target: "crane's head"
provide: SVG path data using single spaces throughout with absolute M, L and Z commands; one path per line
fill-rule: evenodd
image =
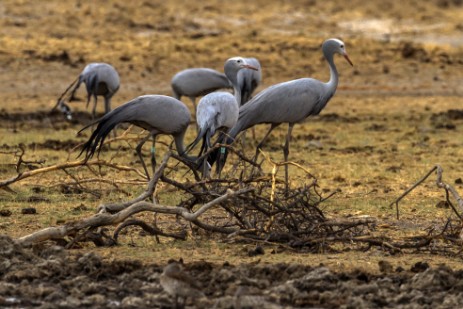
M 335 53 L 341 54 L 348 62 L 352 67 L 354 65 L 353 64 L 349 58 L 345 48 L 345 46 L 344 42 L 338 39 L 333 38 L 325 41 L 322 46 L 323 53 L 327 56 L 331 56 Z
M 236 84 L 237 82 L 237 78 L 238 72 L 242 69 L 249 69 L 257 71 L 259 69 L 249 64 L 248 64 L 244 58 L 240 57 L 232 57 L 234 58 L 230 58 L 225 62 L 224 67 L 224 72 L 227 77 L 231 82 L 232 84 Z
M 58 102 L 56 106 L 63 114 L 66 118 L 68 120 L 72 120 L 72 113 L 71 109 L 64 101 L 60 100 L 58 100 Z
M 247 63 L 245 59 L 241 57 L 232 57 L 234 58 L 230 58 L 225 62 L 224 69 L 225 73 L 228 71 L 232 71 L 237 72 L 242 69 L 244 68 L 253 70 L 257 71 L 259 69 Z

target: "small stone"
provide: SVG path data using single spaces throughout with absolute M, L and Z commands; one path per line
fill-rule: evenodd
M 248 256 L 251 257 L 259 255 L 264 255 L 264 249 L 260 246 L 256 246 L 255 248 L 250 250 L 249 252 L 248 250 Z
M 382 260 L 378 262 L 379 269 L 381 273 L 387 273 L 392 272 L 393 268 L 392 264 L 390 262 L 383 260 Z
M 426 262 L 421 262 L 421 261 L 416 263 L 411 267 L 411 271 L 416 273 L 425 271 L 427 269 L 430 267 L 428 263 Z
M 30 207 L 26 208 L 22 208 L 21 211 L 22 214 L 37 214 L 37 212 L 36 208 Z
M 440 201 L 436 204 L 436 208 L 448 208 L 450 207 L 447 201 Z
M 4 217 L 8 217 L 12 215 L 12 212 L 10 210 L 6 209 L 2 209 L 1 211 L 0 209 L 0 216 Z

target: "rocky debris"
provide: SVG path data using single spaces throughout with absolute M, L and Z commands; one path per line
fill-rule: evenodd
M 184 263 L 185 269 L 198 283 L 206 297 L 197 300 L 191 299 L 187 300 L 186 308 L 262 308 L 263 304 L 268 308 L 415 308 L 424 306 L 442 308 L 455 308 L 463 306 L 463 272 L 455 271 L 444 265 L 432 269 L 427 263 L 417 262 L 410 270 L 388 267 L 377 276 L 359 270 L 348 273 L 336 273 L 323 266 L 313 267 L 296 264 L 245 264 L 233 266 L 227 263 L 217 265 L 205 262 Z M 102 308 L 170 308 L 174 299 L 165 292 L 160 283 L 160 277 L 164 265 L 148 264 L 132 260 L 107 262 L 93 252 L 75 255 L 57 246 L 29 249 L 22 248 L 7 236 L 0 236 L 0 307 L 79 308 L 97 307 Z

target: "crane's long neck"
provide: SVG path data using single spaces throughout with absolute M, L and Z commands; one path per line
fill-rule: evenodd
M 241 106 L 242 95 L 241 94 L 241 89 L 237 84 L 233 84 L 234 96 L 238 105 L 238 107 Z
M 186 130 L 181 133 L 177 135 L 174 136 L 174 140 L 178 154 L 182 157 L 192 162 L 196 161 L 197 157 L 193 156 L 190 156 L 185 153 L 186 149 L 185 145 L 184 144 L 184 138 Z
M 334 54 L 333 53 L 328 51 L 324 51 L 324 55 L 326 60 L 327 60 L 330 70 L 330 78 L 328 82 L 329 83 L 326 83 L 328 90 L 328 94 L 329 92 L 332 96 L 335 92 L 338 84 L 338 72 L 333 59 Z
M 238 77 L 238 72 L 232 72 L 226 71 L 225 74 L 233 86 L 234 96 L 238 105 L 238 108 L 241 104 L 241 88 L 239 84 Z

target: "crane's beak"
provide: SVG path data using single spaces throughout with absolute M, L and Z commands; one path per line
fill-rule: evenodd
M 247 64 L 243 64 L 242 67 L 243 68 L 251 69 L 257 71 L 258 71 L 258 68 L 255 67 Z
M 353 65 L 353 64 L 349 58 L 346 52 L 345 54 L 343 54 L 344 57 L 348 62 L 352 67 Z

